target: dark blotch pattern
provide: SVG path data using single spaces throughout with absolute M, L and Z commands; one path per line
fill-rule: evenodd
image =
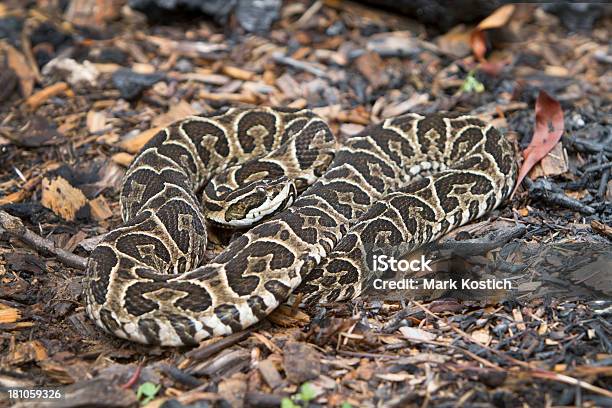
M 274 140 L 275 134 L 277 133 L 276 124 L 276 119 L 273 114 L 262 112 L 254 112 L 243 115 L 238 124 L 238 138 L 244 152 L 249 153 L 253 151 L 257 143 L 263 143 L 267 150 L 271 150 Z M 255 131 L 260 139 L 256 139 L 252 132 Z M 259 134 L 260 130 L 264 131 Z
M 111 271 L 116 265 L 118 261 L 117 257 L 112 249 L 106 246 L 97 246 L 89 260 L 88 270 L 92 279 L 90 283 L 90 288 L 94 301 L 99 304 L 103 304 L 106 300 L 106 298 Z
M 334 138 L 326 124 L 309 111 L 254 109 L 235 109 L 207 115 L 211 120 L 186 119 L 155 135 L 131 166 L 121 194 L 122 212 L 127 221 L 123 227 L 108 234 L 92 255 L 88 267 L 87 307 L 100 326 L 130 338 L 120 325 L 137 322 L 138 335 L 131 338 L 159 344 L 161 332 L 174 332 L 179 337 L 171 342 L 192 345 L 196 338 L 208 336 L 218 329 L 237 331 L 243 329 L 237 304 L 244 301 L 258 319 L 263 319 L 269 309 L 286 300 L 293 289 L 287 282 L 305 278 L 300 290 L 307 300 L 337 301 L 356 295 L 370 276 L 366 263 L 367 255 L 404 242 L 412 248 L 431 240 L 440 226 L 444 233 L 458 223 L 462 216 L 474 218 L 484 199 L 489 210 L 497 204 L 496 196 L 509 193 L 516 168 L 511 146 L 494 128 L 488 131 L 483 145 L 481 121 L 466 117 L 452 119 L 447 115 L 404 115 L 367 128 L 346 139 L 327 170 L 323 170 L 331 158 L 331 148 L 318 149 L 317 141 L 331 142 Z M 195 196 L 196 190 L 213 200 L 204 200 L 207 210 L 239 214 L 261 201 L 253 180 L 277 180 L 290 170 L 273 162 L 293 153 L 293 146 L 298 151 L 291 164 L 310 172 L 296 176 L 294 193 L 305 190 L 293 206 L 236 239 L 209 264 L 190 271 L 203 256 L 206 233 Z M 408 171 L 423 160 L 446 163 L 451 170 L 437 172 L 396 191 L 411 181 Z M 225 327 L 204 327 L 199 334 L 186 310 L 200 322 L 215 315 Z M 308 188 L 307 178 L 321 174 L 321 180 Z M 266 306 L 262 287 L 276 299 Z M 229 196 L 235 208 L 220 203 Z

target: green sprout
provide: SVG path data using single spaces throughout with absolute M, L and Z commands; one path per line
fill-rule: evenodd
M 316 396 L 316 392 L 310 383 L 306 382 L 300 386 L 299 393 L 295 394 L 290 398 L 286 397 L 282 399 L 281 404 L 281 408 L 298 408 L 307 407 L 309 402 L 313 400 Z
M 473 92 L 480 93 L 485 91 L 485 87 L 484 84 L 477 80 L 475 76 L 474 69 L 468 73 L 468 74 L 463 83 L 460 90 L 463 93 L 469 93 Z
M 162 385 L 157 385 L 151 382 L 145 382 L 139 386 L 137 392 L 137 399 L 140 401 L 141 405 L 145 405 L 153 400 L 160 389 Z

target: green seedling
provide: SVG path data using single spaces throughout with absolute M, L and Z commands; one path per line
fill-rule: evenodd
M 141 405 L 145 405 L 152 401 L 155 397 L 159 391 L 162 385 L 157 385 L 151 382 L 145 382 L 139 386 L 137 390 L 137 399 L 140 401 Z
M 463 93 L 473 93 L 471 92 L 481 93 L 485 91 L 485 87 L 484 84 L 477 80 L 474 74 L 474 71 L 470 71 L 467 76 L 462 85 L 460 91 Z
M 316 396 L 316 392 L 310 383 L 306 382 L 300 386 L 299 393 L 295 394 L 290 398 L 286 397 L 282 399 L 281 404 L 281 408 L 303 408 L 308 406 L 309 401 L 313 400 Z

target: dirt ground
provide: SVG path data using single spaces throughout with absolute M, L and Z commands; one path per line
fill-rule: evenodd
M 534 5 L 514 5 L 475 28 L 478 22 L 441 30 L 401 15 L 350 2 L 286 2 L 278 19 L 266 33 L 247 34 L 233 16 L 223 25 L 195 12 L 175 12 L 154 21 L 116 1 L 99 2 L 108 6 L 82 16 L 75 2 L 40 1 L 0 2 L 0 215 L 0 261 L 0 387 L 62 387 L 66 399 L 58 402 L 18 402 L 17 406 L 207 407 L 211 406 L 478 407 L 612 406 L 612 178 L 612 150 L 610 14 L 577 31 L 566 27 L 562 18 Z M 480 295 L 465 291 L 425 293 L 415 297 L 401 291 L 382 297 L 374 293 L 354 301 L 299 309 L 286 305 L 255 327 L 228 337 L 209 339 L 195 348 L 163 348 L 133 344 L 105 334 L 87 318 L 84 308 L 84 261 L 101 236 L 120 224 L 119 193 L 122 177 L 135 154 L 157 130 L 184 116 L 245 104 L 312 108 L 326 119 L 341 139 L 385 118 L 410 112 L 450 111 L 475 114 L 499 128 L 523 151 L 534 135 L 537 100 L 542 90 L 560 104 L 564 133 L 559 143 L 533 168 L 513 198 L 492 214 L 449 235 L 436 248 L 460 248 L 462 271 L 511 279 L 514 289 Z M 209 250 L 216 254 L 227 239 L 219 234 Z M 0 392 L 0 407 L 14 404 Z

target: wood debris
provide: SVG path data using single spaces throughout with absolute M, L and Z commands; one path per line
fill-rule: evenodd
M 370 6 L 376 2 L 284 1 L 277 20 L 267 32 L 245 35 L 234 14 L 223 24 L 188 11 L 185 18 L 147 19 L 123 0 L 43 0 L 35 2 L 0 1 L 0 270 L 0 386 L 64 386 L 66 401 L 83 407 L 103 403 L 115 406 L 305 406 L 362 407 L 389 406 L 604 406 L 611 397 L 610 345 L 612 206 L 612 154 L 609 113 L 610 20 L 593 4 L 584 5 L 592 19 L 566 4 L 510 4 L 496 11 L 489 3 L 480 11 L 446 7 L 438 20 L 422 21 L 443 2 L 433 2 L 419 19 Z M 87 317 L 84 307 L 85 268 L 90 251 L 122 220 L 119 199 L 122 176 L 141 148 L 175 119 L 246 105 L 310 108 L 326 120 L 340 141 L 366 131 L 369 124 L 408 113 L 456 112 L 473 114 L 495 126 L 525 154 L 524 180 L 511 201 L 478 222 L 466 225 L 406 258 L 435 253 L 438 277 L 498 277 L 510 280 L 513 289 L 478 292 L 436 290 L 420 294 L 397 291 L 365 295 L 358 300 L 301 307 L 297 298 L 248 330 L 203 341 L 193 349 L 177 350 L 126 343 L 99 331 Z M 234 237 L 212 230 L 206 257 L 211 259 Z M 156 391 L 148 402 L 139 390 L 147 383 Z M 591 24 L 585 29 L 565 27 L 574 20 Z

